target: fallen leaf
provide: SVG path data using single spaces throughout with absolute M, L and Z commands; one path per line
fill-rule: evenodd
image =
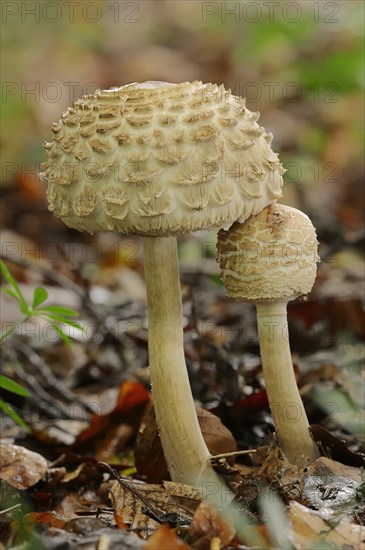
M 319 516 L 318 512 L 311 510 L 303 505 L 293 501 L 289 507 L 288 518 L 290 522 L 290 527 L 288 537 L 297 550 L 305 550 L 313 549 L 320 541 L 335 544 L 337 548 L 346 548 L 356 550 L 364 547 L 365 541 L 365 527 L 350 523 L 346 520 L 342 520 L 336 524 L 328 523 Z
M 135 422 L 139 415 L 136 413 L 136 409 L 144 408 L 145 404 L 149 401 L 150 397 L 149 393 L 144 386 L 140 383 L 132 381 L 127 381 L 122 383 L 119 389 L 117 400 L 114 409 L 110 412 L 104 415 L 92 415 L 90 425 L 78 436 L 77 443 L 83 443 L 104 433 L 114 424 L 123 421 L 127 423 L 127 420 Z M 130 418 L 133 412 L 133 420 Z
M 150 483 L 158 483 L 165 479 L 169 479 L 169 475 L 158 431 L 153 404 L 151 402 L 147 407 L 144 415 L 141 421 L 138 432 L 134 451 L 135 463 L 138 474 L 143 477 Z
M 64 529 L 69 532 L 84 536 L 91 533 L 106 527 L 104 521 L 97 517 L 90 516 L 92 517 L 75 517 L 68 520 L 65 525 Z
M 139 475 L 145 476 L 146 480 L 151 483 L 158 483 L 164 480 L 170 479 L 165 458 L 163 452 L 157 426 L 153 405 L 151 403 L 147 408 L 145 414 L 142 419 L 138 433 L 135 448 L 135 463 Z M 232 434 L 222 423 L 219 417 L 202 408 L 197 408 L 197 414 L 200 427 L 206 444 L 212 455 L 232 452 L 236 450 L 236 442 Z M 227 462 L 233 466 L 236 457 L 228 457 Z
M 76 469 L 66 474 L 65 475 L 61 481 L 61 483 L 66 483 L 75 479 L 78 478 L 78 477 L 80 473 L 84 468 L 85 464 L 84 463 L 80 463 Z
M 234 452 L 237 448 L 236 442 L 232 434 L 222 423 L 219 417 L 204 409 L 197 408 L 197 414 L 200 427 L 206 444 L 211 454 L 213 455 Z M 227 462 L 231 465 L 233 465 L 235 461 L 235 457 L 227 457 Z
M 231 524 L 221 518 L 217 511 L 212 506 L 205 502 L 202 502 L 196 510 L 191 524 L 189 530 L 189 534 L 193 542 L 194 541 L 199 541 L 199 546 L 192 546 L 195 548 L 202 548 L 202 544 L 201 537 L 208 541 L 217 536 L 220 540 L 220 548 L 225 548 L 235 538 L 235 530 Z
M 39 454 L 29 450 L 23 447 L 10 444 L 0 444 L 0 478 L 17 489 L 24 490 L 34 485 L 43 478 L 48 469 L 47 460 Z
M 120 451 L 124 448 L 127 443 L 135 433 L 135 429 L 131 426 L 125 423 L 122 423 L 117 425 L 111 429 L 109 429 L 104 439 L 98 445 L 95 454 L 95 458 L 99 461 L 107 462 Z
M 90 512 L 94 514 L 98 508 L 102 508 L 107 504 L 94 490 L 80 489 L 78 491 L 74 490 L 74 491 L 69 490 L 62 499 L 55 507 L 56 513 L 68 520 L 72 519 L 79 514 L 89 514 Z
M 37 421 L 37 424 L 31 425 L 32 429 L 32 434 L 40 441 L 48 445 L 54 445 L 59 444 L 69 446 L 73 445 L 81 433 L 89 427 L 89 422 L 84 421 L 63 419 L 61 420 L 49 419 L 51 420 L 45 420 Z
M 35 512 L 32 512 L 25 515 L 24 518 L 26 526 L 29 524 L 29 528 L 33 523 L 45 524 L 51 527 L 60 528 L 58 529 L 63 529 L 66 522 L 65 519 L 58 515 L 54 512 L 43 512 L 39 513 Z
M 124 520 L 115 510 L 114 515 L 115 521 L 118 528 L 119 529 L 128 529 L 128 524 L 124 522 Z
M 311 425 L 310 429 L 314 439 L 323 453 L 334 460 L 350 466 L 365 467 L 365 457 L 364 453 L 354 452 L 346 446 L 345 442 L 339 439 L 326 429 L 319 425 Z
M 188 550 L 191 548 L 185 544 L 182 540 L 178 538 L 174 531 L 166 525 L 161 525 L 153 535 L 149 539 L 144 548 L 146 550 Z
M 136 406 L 143 404 L 149 401 L 150 395 L 144 385 L 138 382 L 130 381 L 125 381 L 120 387 L 119 391 L 116 405 L 112 414 L 127 413 L 131 412 Z
M 201 491 L 188 485 L 171 482 L 164 482 L 163 485 L 153 484 L 147 484 L 142 482 L 126 480 L 123 479 L 115 483 L 111 490 L 111 496 L 115 512 L 124 522 L 129 524 L 132 529 L 140 529 L 142 537 L 146 538 L 151 530 L 154 530 L 160 523 L 167 522 L 166 516 L 173 514 L 178 523 L 190 522 L 196 509 L 202 500 Z
M 322 476 L 325 478 L 328 476 L 343 477 L 355 482 L 355 483 L 359 484 L 364 481 L 364 473 L 363 468 L 357 467 L 353 467 L 330 459 L 326 457 L 320 457 L 314 462 L 308 465 L 306 473 L 307 476 L 311 475 Z
M 303 478 L 301 496 L 303 504 L 307 504 L 318 511 L 319 516 L 326 520 L 331 519 L 333 521 L 346 518 L 351 522 L 353 517 L 359 516 L 365 512 L 365 502 L 358 497 L 360 487 L 364 480 L 363 468 L 356 468 L 348 466 L 324 457 L 321 457 L 309 465 Z

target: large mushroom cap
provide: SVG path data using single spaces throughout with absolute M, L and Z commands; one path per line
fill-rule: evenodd
M 311 290 L 316 276 L 316 263 L 319 259 L 317 252 L 318 245 L 315 229 L 310 220 L 305 214 L 298 210 L 284 205 L 275 204 L 266 208 L 259 214 L 251 217 L 243 223 L 236 223 L 227 231 L 221 230 L 218 235 L 218 259 L 222 271 L 221 274 L 228 296 L 241 300 L 254 303 L 260 303 L 281 301 L 289 301 L 297 297 L 308 294 Z
M 222 86 L 198 82 L 178 84 L 159 82 L 147 82 L 99 91 L 76 101 L 53 127 L 54 137 L 52 142 L 44 144 L 48 154 L 48 162 L 44 163 L 42 176 L 48 181 L 49 208 L 70 227 L 91 232 L 114 230 L 125 234 L 154 235 L 179 234 L 215 226 L 228 227 L 236 220 L 243 221 L 281 196 L 283 170 L 277 156 L 270 148 L 272 136 L 256 123 L 260 114 L 251 112 L 245 107 L 245 100 L 234 96 Z

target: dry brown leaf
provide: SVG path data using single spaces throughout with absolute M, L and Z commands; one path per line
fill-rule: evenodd
M 310 429 L 314 439 L 315 440 L 323 455 L 331 457 L 332 460 L 339 462 L 345 465 L 356 467 L 365 467 L 365 455 L 360 452 L 355 452 L 350 449 L 346 443 L 324 428 L 319 425 L 311 425 Z
M 114 517 L 116 524 L 119 530 L 120 529 L 127 529 L 129 528 L 128 524 L 124 522 L 124 519 L 115 512 L 114 513 Z
M 151 403 L 147 408 L 141 423 L 137 437 L 135 448 L 135 462 L 139 475 L 145 476 L 146 480 L 151 483 L 157 483 L 169 479 L 169 475 L 157 427 L 153 406 Z M 200 427 L 207 446 L 212 455 L 232 452 L 236 450 L 236 442 L 232 434 L 222 423 L 219 417 L 201 408 L 197 408 L 197 414 Z M 235 456 L 226 460 L 232 465 L 234 464 Z
M 79 444 L 104 434 L 115 424 L 126 423 L 137 427 L 139 421 L 139 417 L 143 412 L 146 405 L 150 398 L 149 393 L 141 383 L 133 381 L 124 381 L 119 388 L 116 404 L 111 411 L 106 414 L 96 414 L 91 417 L 90 425 L 78 436 L 77 441 Z
M 115 513 L 118 517 L 123 519 L 123 522 L 130 524 L 132 529 L 142 529 L 142 537 L 147 537 L 149 532 L 159 526 L 159 522 L 163 520 L 164 515 L 173 513 L 178 515 L 180 523 L 183 521 L 190 521 L 196 509 L 202 500 L 201 493 L 199 490 L 188 485 L 171 482 L 164 482 L 163 485 L 151 484 L 147 484 L 135 481 L 127 481 L 123 480 L 122 485 L 119 481 L 114 484 L 111 490 L 111 496 Z M 153 519 L 144 513 L 144 510 L 159 519 L 159 521 Z
M 97 483 L 102 483 L 102 473 L 93 459 L 85 459 L 85 462 L 80 463 L 69 472 L 65 471 L 64 475 L 59 477 L 53 484 L 55 488 L 60 490 L 60 493 L 65 493 L 70 490 L 80 490 L 80 499 L 82 495 L 94 490 Z
M 158 431 L 153 404 L 151 402 L 147 407 L 144 415 L 141 421 L 137 436 L 134 453 L 136 467 L 139 475 L 143 476 L 150 483 L 158 483 L 165 479 L 169 479 L 169 475 Z
M 177 537 L 173 530 L 172 530 L 165 524 L 160 526 L 156 532 L 151 536 L 145 546 L 145 550 L 189 550 L 190 547 L 187 545 Z
M 38 440 L 47 445 L 51 445 L 60 444 L 70 446 L 74 444 L 80 434 L 89 426 L 89 422 L 72 419 L 62 419 L 58 420 L 53 419 L 47 420 L 38 421 L 36 425 L 32 425 L 32 433 Z
M 303 505 L 293 501 L 290 504 L 288 515 L 291 527 L 288 534 L 289 539 L 297 550 L 310 550 L 314 548 L 314 544 L 320 541 L 324 541 L 335 544 L 337 548 L 346 548 L 356 550 L 365 547 L 365 527 L 360 525 L 352 524 L 346 521 L 341 521 L 336 525 L 329 524 L 320 517 L 318 512 L 311 510 Z
M 77 478 L 82 470 L 83 470 L 85 465 L 84 463 L 80 463 L 75 470 L 72 471 L 65 474 L 66 475 L 62 478 L 61 483 L 67 483 Z
M 95 512 L 98 508 L 102 508 L 105 504 L 104 500 L 100 497 L 95 490 L 91 489 L 68 491 L 59 503 L 55 507 L 55 512 L 63 517 L 67 520 L 74 518 L 78 514 L 87 514 L 91 512 Z
M 46 459 L 39 454 L 29 450 L 23 447 L 10 444 L 0 444 L 0 478 L 8 483 L 17 489 L 24 490 L 34 485 L 43 478 L 48 468 Z
M 105 437 L 98 447 L 95 453 L 95 458 L 100 461 L 107 462 L 115 455 L 120 451 L 124 449 L 127 443 L 135 433 L 135 428 L 132 426 L 125 423 L 122 423 L 108 430 Z
M 26 527 L 29 523 L 29 527 L 31 527 L 33 523 L 45 524 L 51 527 L 62 529 L 66 523 L 65 519 L 58 515 L 54 512 L 31 512 L 24 516 L 25 523 Z
M 307 467 L 307 476 L 322 476 L 325 478 L 329 476 L 334 476 L 346 478 L 359 484 L 363 482 L 364 478 L 363 470 L 364 469 L 346 465 L 326 457 L 321 457 L 312 463 Z
M 301 499 L 301 503 L 305 504 L 318 511 L 318 515 L 323 519 L 329 521 L 330 519 L 332 524 L 340 519 L 351 522 L 353 517 L 363 514 L 365 510 L 365 502 L 360 500 L 358 491 L 364 479 L 364 473 L 362 468 L 357 468 L 345 465 L 325 457 L 321 457 L 309 465 L 305 474 L 302 480 Z
M 231 524 L 221 518 L 217 511 L 212 506 L 205 502 L 202 502 L 196 510 L 191 524 L 189 530 L 189 534 L 192 538 L 193 541 L 202 542 L 197 540 L 203 538 L 210 541 L 217 536 L 220 540 L 220 547 L 223 549 L 232 541 L 235 535 L 235 530 Z M 203 544 L 199 544 L 196 548 L 201 548 Z
M 212 455 L 234 452 L 237 448 L 236 442 L 232 434 L 222 423 L 219 417 L 204 409 L 197 408 L 197 414 L 200 427 L 206 444 Z M 226 459 L 228 463 L 233 466 L 236 457 L 231 457 Z

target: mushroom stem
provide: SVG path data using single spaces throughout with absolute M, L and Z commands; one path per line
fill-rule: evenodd
M 183 320 L 178 257 L 176 237 L 147 237 L 143 238 L 145 275 L 149 318 L 149 354 L 152 391 L 157 423 L 166 460 L 170 475 L 173 481 L 199 486 L 204 483 L 214 483 L 215 490 L 227 491 L 227 487 L 211 467 L 210 454 L 202 435 L 198 421 L 185 362 L 183 342 Z
M 316 459 L 319 455 L 317 447 L 310 434 L 308 420 L 297 385 L 293 368 L 288 336 L 288 332 L 286 302 L 278 302 L 274 303 L 256 303 L 257 317 L 262 363 L 267 394 L 280 446 L 288 461 L 301 467 Z

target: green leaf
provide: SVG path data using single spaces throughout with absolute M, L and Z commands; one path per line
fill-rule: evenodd
M 16 330 L 14 326 L 10 328 L 7 331 L 3 332 L 0 333 L 0 342 L 2 342 L 11 334 Z
M 16 281 L 12 276 L 8 269 L 2 260 L 0 260 L 0 270 L 6 280 L 13 288 L 18 300 L 20 304 L 20 308 L 23 313 L 28 314 L 29 312 L 29 307 Z
M 2 290 L 7 294 L 13 298 L 17 300 L 19 300 L 19 296 L 17 295 L 15 291 L 8 287 L 2 287 Z
M 0 375 L 0 387 L 15 394 L 23 396 L 27 396 L 29 395 L 29 391 L 25 388 L 12 380 L 6 376 Z
M 48 294 L 47 290 L 42 287 L 37 287 L 34 291 L 33 301 L 32 306 L 32 308 L 35 308 L 42 303 L 48 298 Z
M 12 276 L 10 272 L 3 261 L 1 259 L 0 262 L 0 270 L 7 282 L 20 293 L 19 287 L 18 286 L 15 280 Z
M 51 323 L 52 326 L 56 331 L 60 337 L 66 344 L 67 346 L 71 348 L 72 346 L 72 342 L 71 340 L 62 330 L 56 323 Z
M 210 279 L 217 285 L 222 287 L 223 285 L 222 279 L 221 279 L 220 275 L 216 274 L 212 274 L 214 275 L 210 275 Z
M 13 288 L 15 292 L 19 298 L 23 296 L 16 281 L 13 277 L 8 269 L 2 260 L 0 260 L 0 269 L 3 275 L 6 280 Z
M 79 323 L 69 320 L 65 318 L 60 318 L 62 323 L 77 329 L 81 331 L 85 330 L 84 329 Z
M 132 466 L 122 471 L 122 474 L 125 476 L 131 476 L 137 473 L 137 468 L 134 466 Z
M 28 317 L 31 315 L 32 315 L 32 313 L 31 309 L 26 302 L 23 296 L 19 299 L 20 309 L 22 313 Z
M 23 428 L 28 432 L 30 431 L 29 427 L 24 421 L 15 411 L 9 404 L 0 399 L 0 410 L 2 410 L 19 425 Z
M 50 320 L 54 320 L 60 323 L 69 325 L 80 330 L 83 330 L 80 324 L 67 318 L 60 315 L 46 313 L 41 316 Z
M 42 312 L 48 312 L 62 315 L 63 316 L 75 317 L 78 316 L 78 312 L 70 308 L 59 306 L 53 305 L 55 306 L 47 306 L 42 308 L 37 311 Z

